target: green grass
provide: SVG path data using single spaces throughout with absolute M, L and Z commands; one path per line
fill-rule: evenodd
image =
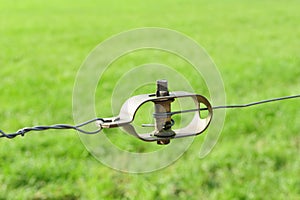
M 299 51 L 300 42 L 299 9 L 300 4 L 298 0 L 287 1 L 205 1 L 153 1 L 149 3 L 142 1 L 105 2 L 91 1 L 10 1 L 2 0 L 0 8 L 0 43 L 1 47 L 0 60 L 0 128 L 6 131 L 14 131 L 22 127 L 41 124 L 72 123 L 72 92 L 76 74 L 81 64 L 91 50 L 99 43 L 112 35 L 132 28 L 156 26 L 174 29 L 188 35 L 204 47 L 213 59 L 221 72 L 225 86 L 228 104 L 244 103 L 267 98 L 299 93 L 300 62 Z M 76 133 L 72 131 L 53 131 L 29 134 L 25 137 L 12 140 L 0 139 L 0 199 L 176 199 L 300 199 L 300 120 L 299 99 L 239 110 L 228 110 L 225 124 L 220 138 L 214 150 L 204 159 L 197 159 L 203 137 L 199 136 L 188 151 L 179 160 L 169 167 L 152 173 L 139 175 L 122 173 L 112 170 L 94 159 L 85 149 Z M 126 67 L 150 61 L 164 62 L 172 65 L 185 64 L 168 55 L 161 55 L 156 52 L 145 52 L 140 54 L 132 55 L 116 63 Z M 107 76 L 102 95 L 109 99 L 115 78 Z M 96 104 L 98 114 L 105 117 L 109 112 L 110 101 Z M 130 144 L 130 148 L 142 147 L 140 142 Z M 191 75 L 194 85 L 202 87 L 195 77 Z

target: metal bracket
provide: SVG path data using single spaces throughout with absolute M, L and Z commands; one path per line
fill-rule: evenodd
M 157 83 L 157 90 L 155 94 L 145 94 L 134 96 L 128 99 L 123 105 L 118 116 L 109 118 L 105 118 L 96 122 L 100 128 L 108 128 L 121 127 L 128 133 L 144 141 L 150 142 L 155 141 L 159 144 L 168 144 L 171 139 L 193 136 L 200 134 L 208 127 L 211 121 L 213 113 L 212 107 L 209 101 L 203 96 L 183 91 L 169 92 L 167 82 L 166 80 L 158 80 Z M 189 124 L 185 127 L 180 129 L 172 130 L 173 121 L 171 118 L 173 114 L 178 114 L 178 112 L 171 112 L 171 105 L 175 100 L 181 98 L 190 98 L 194 101 L 196 109 L 194 109 L 195 114 L 193 118 Z M 136 131 L 134 127 L 131 123 L 134 121 L 135 115 L 138 110 L 141 106 L 148 102 L 153 102 L 155 107 L 155 112 L 153 116 L 155 120 L 155 130 L 150 133 L 145 133 L 141 134 Z M 203 118 L 200 117 L 200 103 L 205 105 L 208 111 L 207 117 Z

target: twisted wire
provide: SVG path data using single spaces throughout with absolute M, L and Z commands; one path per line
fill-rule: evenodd
M 71 129 L 76 130 L 82 133 L 87 134 L 95 134 L 100 132 L 102 128 L 101 129 L 101 125 L 99 129 L 98 129 L 94 131 L 86 131 L 81 128 L 96 121 L 100 121 L 104 122 L 105 121 L 101 118 L 94 118 L 96 119 L 89 120 L 80 124 L 73 126 L 74 125 L 63 124 L 59 124 L 47 126 L 42 126 L 26 127 L 21 129 L 16 132 L 7 134 L 1 130 L 0 131 L 0 138 L 4 138 L 3 137 L 11 139 L 16 137 L 17 136 L 24 136 L 27 132 L 34 131 L 43 131 L 51 129 Z

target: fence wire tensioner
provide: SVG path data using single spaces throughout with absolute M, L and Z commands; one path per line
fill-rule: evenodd
M 150 142 L 155 141 L 159 144 L 168 144 L 171 139 L 190 136 L 197 135 L 203 132 L 207 128 L 211 121 L 213 112 L 212 107 L 208 100 L 203 96 L 183 91 L 169 92 L 168 89 L 168 84 L 167 80 L 157 80 L 157 90 L 155 94 L 145 94 L 134 96 L 128 99 L 123 105 L 118 116 L 116 117 L 100 119 L 96 122 L 100 128 L 106 128 L 121 127 L 128 133 L 144 141 Z M 140 107 L 147 102 L 154 102 L 155 113 L 153 115 L 155 122 L 154 126 L 155 130 L 150 133 L 139 134 L 131 123 L 134 121 L 135 115 Z M 185 127 L 175 130 L 172 129 L 174 122 L 171 116 L 185 112 L 196 112 L 190 123 Z M 189 110 L 171 112 L 171 104 L 179 98 L 191 98 L 195 104 L 195 109 Z M 208 110 L 208 114 L 203 118 L 200 111 L 200 104 L 205 106 L 202 110 Z
M 247 104 L 227 105 L 216 106 L 212 107 L 209 101 L 204 96 L 183 91 L 169 92 L 168 89 L 168 84 L 167 80 L 157 80 L 157 89 L 156 93 L 150 94 L 145 94 L 134 96 L 128 99 L 123 105 L 118 116 L 109 118 L 96 118 L 78 125 L 59 124 L 48 126 L 38 126 L 22 128 L 16 132 L 8 134 L 0 130 L 0 138 L 14 138 L 19 135 L 24 136 L 27 132 L 34 131 L 42 131 L 50 129 L 73 129 L 85 134 L 94 134 L 98 133 L 103 129 L 118 127 L 123 128 L 128 133 L 144 141 L 150 142 L 157 141 L 158 144 L 168 144 L 171 139 L 193 136 L 200 134 L 208 127 L 212 119 L 213 114 L 213 110 L 218 109 L 239 108 L 248 107 L 260 104 L 296 98 L 300 98 L 300 94 L 264 100 Z M 154 127 L 154 131 L 147 133 L 138 133 L 132 123 L 134 120 L 136 114 L 140 107 L 147 102 L 154 102 L 154 110 L 153 117 L 155 122 L 152 126 Z M 190 123 L 186 126 L 182 128 L 174 130 L 172 128 L 175 122 L 172 118 L 173 115 L 183 113 L 187 113 L 189 112 L 193 112 L 195 113 Z M 189 98 L 193 100 L 195 107 L 194 109 L 174 111 L 171 111 L 171 104 L 178 99 L 183 99 L 185 98 Z M 87 131 L 83 129 L 84 126 L 96 122 L 98 129 L 94 131 Z M 206 111 L 204 116 L 202 111 Z M 146 127 L 150 125 L 142 125 Z

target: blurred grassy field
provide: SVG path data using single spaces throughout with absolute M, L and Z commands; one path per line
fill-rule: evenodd
M 148 4 L 144 1 L 70 1 L 14 1 L 2 0 L 0 4 L 0 43 L 1 47 L 0 60 L 0 128 L 6 131 L 14 131 L 22 127 L 41 124 L 72 123 L 72 92 L 77 70 L 90 51 L 100 42 L 112 35 L 133 28 L 155 26 L 174 29 L 188 35 L 204 47 L 213 59 L 221 72 L 225 85 L 228 104 L 245 103 L 267 98 L 300 93 L 300 59 L 299 55 L 300 37 L 300 4 L 299 0 L 279 1 L 198 1 L 194 0 L 180 1 L 152 1 Z M 198 159 L 198 153 L 202 138 L 198 137 L 184 156 L 171 166 L 153 173 L 138 175 L 121 173 L 106 167 L 97 161 L 88 153 L 75 132 L 71 131 L 50 131 L 38 134 L 34 133 L 12 140 L 0 139 L 0 199 L 300 199 L 300 119 L 299 100 L 288 101 L 240 110 L 228 110 L 224 128 L 218 143 L 212 152 L 204 159 Z M 108 96 L 111 91 L 105 90 Z

